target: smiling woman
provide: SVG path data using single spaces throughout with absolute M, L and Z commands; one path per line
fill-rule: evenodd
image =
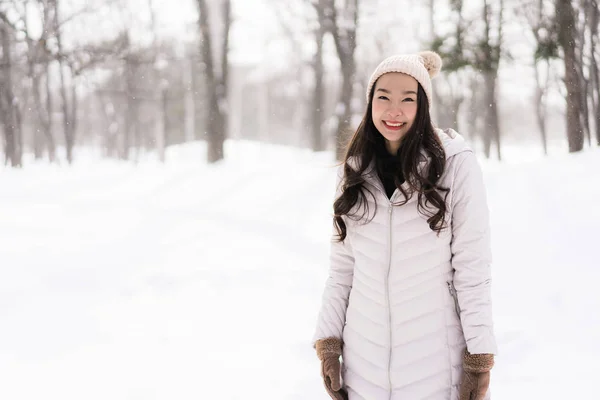
M 383 60 L 370 78 L 366 95 L 368 103 L 364 116 L 348 147 L 344 162 L 339 170 L 337 191 L 334 203 L 334 224 L 337 231 L 331 245 L 330 272 L 323 295 L 314 341 L 326 390 L 332 399 L 373 400 L 429 399 L 434 400 L 481 400 L 489 398 L 488 387 L 496 349 L 491 310 L 490 246 L 487 203 L 481 171 L 473 152 L 457 132 L 433 128 L 429 111 L 432 97 L 431 78 L 437 75 L 441 67 L 441 58 L 431 51 L 418 54 L 400 55 Z

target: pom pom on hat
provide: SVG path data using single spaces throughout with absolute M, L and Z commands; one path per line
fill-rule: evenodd
M 430 78 L 432 79 L 438 75 L 441 70 L 442 66 L 442 60 L 440 56 L 436 53 L 432 51 L 424 51 L 419 53 L 419 55 L 423 60 L 423 64 L 428 72 Z

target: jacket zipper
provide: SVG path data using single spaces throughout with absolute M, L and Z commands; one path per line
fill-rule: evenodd
M 386 288 L 386 293 L 388 309 L 389 337 L 390 349 L 389 348 L 388 367 L 389 399 L 391 400 L 392 394 L 391 365 L 393 347 L 392 338 L 392 327 L 391 304 L 390 298 L 389 277 L 391 272 L 392 254 L 392 234 L 393 204 L 393 200 L 398 189 L 397 188 L 388 200 L 389 230 L 389 254 Z M 379 191 L 387 198 L 387 193 L 383 187 L 378 187 Z
M 456 290 L 454 287 L 453 282 L 449 281 L 447 283 L 450 294 L 454 300 L 456 312 L 459 318 L 461 313 Z
M 389 216 L 389 259 L 388 266 L 386 287 L 388 311 L 389 333 L 389 341 L 390 345 L 388 363 L 388 370 L 389 392 L 389 399 L 391 399 L 392 393 L 391 366 L 393 346 L 392 339 L 392 331 L 393 327 L 392 322 L 391 307 L 390 294 L 389 279 L 391 270 L 392 254 L 392 230 L 393 207 L 393 203 L 390 201 L 388 212 Z

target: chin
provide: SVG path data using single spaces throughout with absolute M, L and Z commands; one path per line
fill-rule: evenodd
M 399 134 L 393 135 L 387 134 L 382 136 L 387 140 L 385 141 L 394 142 L 399 142 L 402 138 L 405 135 L 403 134 Z

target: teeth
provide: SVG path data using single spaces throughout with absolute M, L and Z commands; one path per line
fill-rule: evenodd
M 401 126 L 405 123 L 392 123 L 386 122 L 386 123 L 388 126 L 397 127 Z

